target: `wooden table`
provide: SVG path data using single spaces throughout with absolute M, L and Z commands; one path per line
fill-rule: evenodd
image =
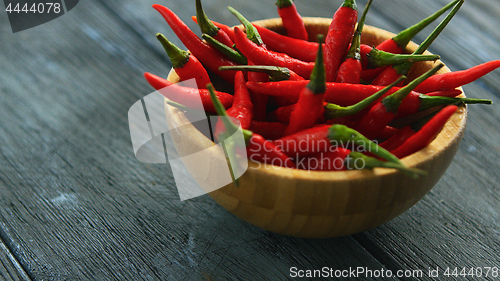
M 151 5 L 154 1 L 85 0 L 65 15 L 44 25 L 12 34 L 5 11 L 0 13 L 0 238 L 0 276 L 7 280 L 290 280 L 294 271 L 319 269 L 348 270 L 360 267 L 380 273 L 384 270 L 423 273 L 422 279 L 428 279 L 428 269 L 438 269 L 442 280 L 478 280 L 473 276 L 444 277 L 445 269 L 483 268 L 483 280 L 498 280 L 492 273 L 485 279 L 486 267 L 500 268 L 500 143 L 499 109 L 500 69 L 463 88 L 468 96 L 493 99 L 492 106 L 471 106 L 467 130 L 458 154 L 445 175 L 424 199 L 401 216 L 377 228 L 351 236 L 332 239 L 299 239 L 270 233 L 241 221 L 220 207 L 207 195 L 180 202 L 168 164 L 142 164 L 133 155 L 127 119 L 127 111 L 137 100 L 153 91 L 141 76 L 146 71 L 165 76 L 171 65 L 154 34 L 161 31 L 176 44 L 181 44 Z M 430 48 L 453 70 L 460 70 L 500 57 L 500 1 L 467 0 L 457 16 Z M 366 23 L 397 32 L 418 21 L 446 4 L 445 0 L 396 1 L 375 0 Z M 274 1 L 222 1 L 203 1 L 206 12 L 214 20 L 232 25 L 239 22 L 225 9 L 229 4 L 252 20 L 277 17 Z M 342 1 L 297 1 L 296 5 L 303 16 L 331 17 Z M 196 31 L 196 27 L 190 18 L 195 13 L 194 1 L 159 1 L 173 10 Z M 414 41 L 421 42 L 432 28 L 424 30 Z M 385 279 L 351 275 L 350 280 Z M 387 279 L 416 280 L 416 278 L 394 277 Z M 367 1 L 358 0 L 358 5 L 361 10 Z

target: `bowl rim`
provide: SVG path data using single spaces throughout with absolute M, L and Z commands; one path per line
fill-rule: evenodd
M 289 178 L 299 178 L 302 180 L 320 182 L 363 180 L 370 180 L 382 176 L 387 176 L 399 173 L 403 176 L 402 172 L 393 169 L 381 168 L 377 168 L 366 170 L 321 171 L 296 169 L 277 166 L 269 164 L 255 162 L 248 160 L 248 170 L 252 170 L 256 173 Z M 464 134 L 467 121 L 467 105 L 460 105 L 459 108 L 447 122 L 440 132 L 431 143 L 424 148 L 408 156 L 400 159 L 404 164 L 412 168 L 420 168 L 424 167 L 426 163 L 438 157 L 448 148 L 454 143 L 460 142 Z M 380 37 L 393 37 L 395 34 L 389 31 L 369 25 L 365 25 L 363 31 L 361 40 L 363 41 L 363 34 L 375 34 Z M 306 27 L 312 25 L 325 25 L 332 21 L 330 18 L 315 17 L 303 17 Z M 278 26 L 281 22 L 281 18 L 270 18 L 252 22 L 267 27 L 271 25 Z M 165 108 L 174 111 L 176 116 L 183 116 L 182 111 L 167 104 L 168 99 L 165 97 Z M 172 82 L 179 83 L 179 78 L 173 69 L 171 69 L 167 79 Z M 419 46 L 411 40 L 406 49 L 411 52 Z M 451 70 L 445 65 L 438 73 L 450 72 Z M 211 140 L 195 129 L 200 136 L 213 144 Z M 427 64 L 433 65 L 443 61 L 438 60 L 434 62 L 427 62 Z M 466 97 L 461 86 L 459 88 L 462 97 Z M 425 54 L 431 54 L 428 50 Z

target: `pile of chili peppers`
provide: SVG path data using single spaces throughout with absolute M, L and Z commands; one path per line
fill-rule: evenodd
M 232 7 L 228 7 L 241 23 L 243 27 L 232 27 L 210 20 L 203 10 L 201 0 L 196 0 L 196 15 L 192 18 L 198 25 L 203 35 L 199 37 L 171 10 L 161 5 L 153 5 L 189 51 L 180 49 L 161 34 L 156 35 L 171 60 L 173 68 L 181 80 L 195 79 L 198 89 L 175 85 L 165 79 L 150 73 L 145 73 L 145 78 L 157 91 L 169 86 L 175 86 L 177 90 L 164 92 L 173 103 L 182 103 L 179 107 L 188 111 L 192 100 L 201 99 L 206 113 L 231 116 L 235 123 L 226 118 L 216 126 L 214 135 L 221 141 L 227 137 L 227 130 L 241 127 L 247 146 L 247 155 L 250 160 L 290 168 L 325 171 L 382 167 L 398 169 L 412 177 L 426 172 L 404 166 L 400 159 L 419 151 L 430 143 L 461 104 L 491 104 L 490 100 L 457 97 L 462 93 L 458 87 L 472 82 L 500 66 L 500 60 L 490 61 L 466 70 L 435 74 L 444 65 L 438 62 L 439 56 L 423 54 L 461 7 L 465 0 L 454 0 L 433 14 L 389 39 L 375 46 L 361 44 L 362 31 L 372 0 L 368 2 L 359 18 L 355 0 L 346 0 L 335 10 L 327 33 L 311 38 L 293 0 L 278 0 L 276 4 L 285 32 L 280 34 L 251 22 Z M 416 34 L 442 16 L 442 20 L 412 54 L 406 53 L 406 47 Z M 436 66 L 412 81 L 407 81 L 406 76 L 417 61 L 436 61 Z M 220 77 L 232 85 L 234 92 L 215 91 L 210 73 Z

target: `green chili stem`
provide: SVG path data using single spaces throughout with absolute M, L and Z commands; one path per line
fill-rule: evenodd
M 211 99 L 214 105 L 214 107 L 218 115 L 228 117 L 228 115 L 223 105 L 217 97 L 215 93 L 215 90 L 212 84 L 207 84 L 207 90 L 209 91 Z M 226 132 L 228 130 L 233 132 L 239 129 L 239 126 L 238 126 L 228 118 L 221 118 L 226 128 Z M 252 136 L 253 133 L 251 131 L 243 129 L 243 133 L 246 144 L 248 142 Z
M 291 0 L 277 0 L 276 3 L 276 4 L 279 9 L 291 6 L 293 5 L 293 1 Z
M 316 94 L 320 94 L 326 92 L 326 78 L 325 65 L 323 59 L 323 49 L 322 45 L 324 37 L 322 34 L 318 34 L 317 39 L 319 44 L 316 58 L 314 67 L 310 76 L 310 81 L 306 86 L 312 93 Z
M 196 0 L 196 16 L 197 22 L 200 28 L 201 32 L 209 35 L 213 37 L 217 35 L 220 29 L 220 28 L 216 27 L 212 22 L 207 16 L 203 10 L 201 2 L 201 0 Z
M 402 76 L 396 81 L 389 85 L 385 87 L 381 90 L 372 95 L 353 105 L 344 107 L 334 104 L 329 103 L 325 107 L 325 111 L 324 115 L 326 119 L 331 119 L 338 118 L 355 114 L 359 112 L 371 104 L 390 90 L 390 89 L 406 79 L 406 76 Z
M 369 0 L 366 5 L 359 21 L 351 43 L 351 47 L 350 47 L 346 56 L 346 58 L 353 58 L 359 60 L 361 60 L 360 49 L 360 40 L 366 17 L 373 0 Z
M 357 10 L 357 8 L 356 1 L 354 0 L 345 0 L 341 6 L 341 7 L 345 7 L 350 8 L 353 10 Z
M 392 38 L 393 41 L 396 42 L 399 47 L 405 48 L 408 43 L 421 31 L 445 12 L 458 3 L 461 0 L 456 0 L 451 2 L 433 14 L 414 25 L 402 31 Z
M 492 101 L 487 99 L 464 98 L 443 97 L 439 96 L 431 96 L 420 94 L 419 97 L 420 102 L 420 106 L 419 111 L 422 111 L 431 108 L 435 106 L 443 105 L 447 105 L 463 103 L 468 104 L 492 104 Z
M 416 178 L 420 175 L 428 175 L 425 171 L 418 169 L 408 167 L 404 165 L 391 162 L 387 162 L 381 161 L 375 158 L 367 156 L 359 152 L 353 151 L 346 158 L 345 164 L 348 169 L 357 169 L 359 164 L 361 168 L 366 169 L 366 168 L 371 169 L 379 167 L 382 168 L 391 168 L 399 170 L 403 172 L 412 178 Z M 356 162 L 357 160 L 361 160 L 361 165 Z
M 260 35 L 257 30 L 251 23 L 251 22 L 246 19 L 243 15 L 236 10 L 230 6 L 228 6 L 228 8 L 232 14 L 236 16 L 240 22 L 244 25 L 246 31 L 247 37 L 247 38 L 258 45 L 260 45 L 264 44 L 262 40 Z
M 459 0 L 452 10 L 446 17 L 432 32 L 418 47 L 412 54 L 423 54 L 432 43 L 452 19 L 461 7 L 465 0 Z M 413 65 L 413 62 L 403 63 L 404 64 L 395 65 L 394 68 L 398 74 L 407 74 Z
M 189 52 L 186 51 L 181 49 L 169 41 L 163 34 L 157 32 L 156 36 L 162 45 L 171 61 L 173 69 L 182 68 L 189 60 Z
M 400 89 L 394 93 L 386 97 L 381 101 L 384 105 L 388 112 L 397 113 L 399 106 L 404 98 L 419 84 L 429 77 L 433 75 L 440 69 L 445 65 L 441 63 L 431 69 L 412 81 L 404 87 Z
M 367 54 L 368 64 L 368 68 L 374 68 L 410 62 L 411 63 L 421 61 L 434 61 L 440 59 L 440 55 L 424 55 L 402 54 L 395 54 L 383 51 L 374 48 Z
M 365 147 L 369 152 L 386 160 L 397 164 L 402 165 L 402 163 L 398 158 L 388 151 L 378 145 L 361 134 L 355 130 L 343 125 L 337 124 L 333 124 L 329 129 L 328 133 L 328 137 L 331 143 L 337 142 L 341 142 L 341 145 L 348 145 L 349 141 L 356 145 Z
M 224 44 L 207 34 L 202 34 L 202 38 L 206 41 L 212 46 L 218 50 L 230 59 L 240 64 L 247 64 L 247 59 L 241 54 L 235 50 Z

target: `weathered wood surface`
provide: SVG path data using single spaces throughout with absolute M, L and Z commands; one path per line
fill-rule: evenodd
M 2 261 L 2 277 L 6 279 L 63 280 L 282 280 L 290 278 L 290 266 L 305 269 L 320 269 L 325 266 L 340 270 L 360 266 L 374 270 L 383 269 L 397 270 L 439 268 L 442 272 L 448 267 L 500 266 L 500 180 L 499 109 L 500 71 L 493 72 L 479 81 L 464 87 L 467 96 L 493 99 L 493 106 L 471 106 L 467 131 L 455 160 L 443 178 L 425 198 L 403 215 L 375 229 L 349 237 L 317 240 L 291 238 L 270 233 L 254 227 L 232 216 L 206 196 L 183 202 L 179 201 L 168 165 L 145 164 L 135 160 L 130 140 L 127 118 L 128 109 L 136 101 L 152 91 L 142 77 L 144 71 L 166 75 L 170 65 L 154 35 L 158 31 L 179 43 L 159 14 L 151 7 L 152 1 L 110 1 L 86 0 L 64 16 L 42 26 L 15 34 L 11 32 L 5 13 L 0 12 L 0 69 L 0 236 L 5 244 Z M 468 0 L 457 16 L 430 48 L 453 70 L 464 69 L 489 60 L 498 59 L 500 51 L 499 1 Z M 418 21 L 443 5 L 447 1 L 398 1 L 376 0 L 366 23 L 396 32 Z M 229 24 L 239 23 L 224 7 L 231 5 L 252 20 L 277 16 L 272 1 L 227 1 L 203 1 L 207 13 L 212 19 Z M 302 15 L 330 17 L 341 1 L 295 1 Z M 194 2 L 163 1 L 194 29 L 190 16 L 194 14 Z M 426 29 L 416 41 L 422 40 L 431 29 Z M 367 1 L 357 1 L 360 10 Z M 469 276 L 456 279 L 476 279 Z

